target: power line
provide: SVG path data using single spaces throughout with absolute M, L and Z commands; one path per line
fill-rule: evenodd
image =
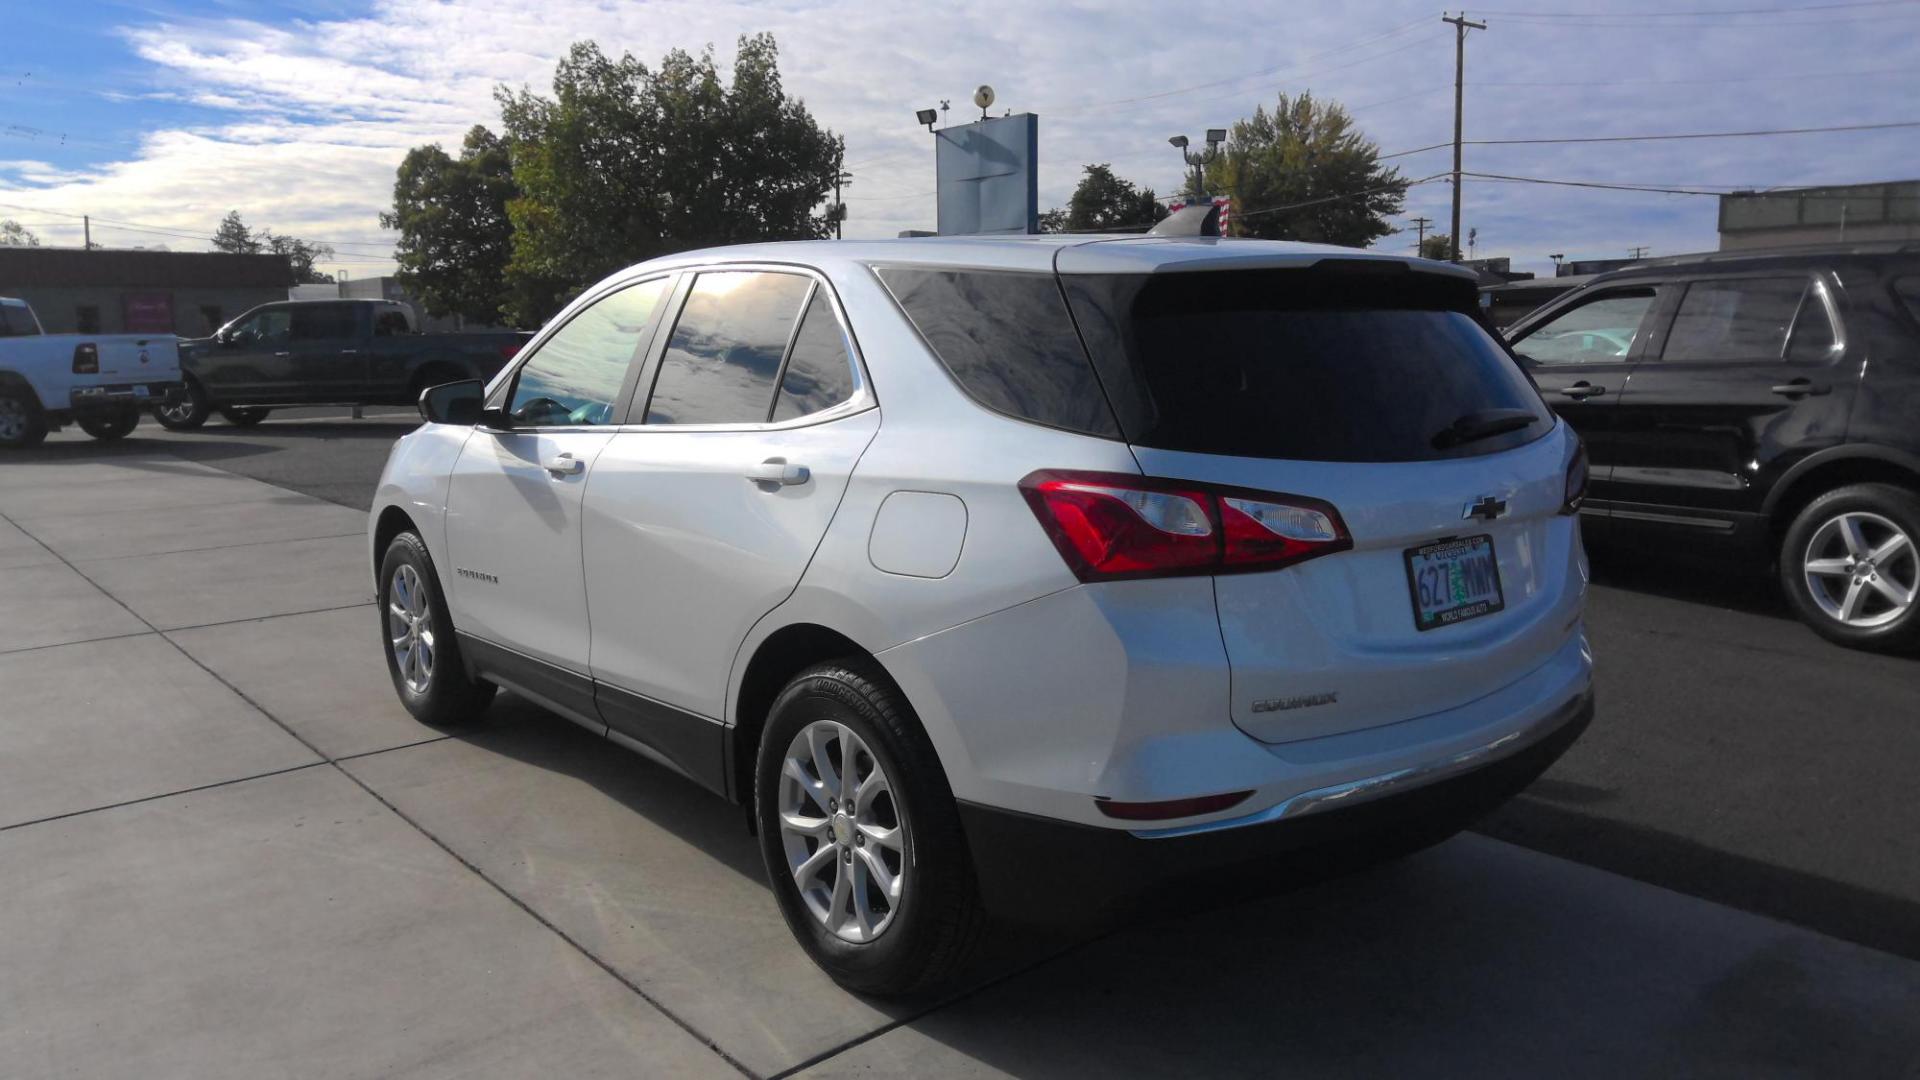
M 1766 190 L 1728 185 L 1663 185 L 1531 177 L 1506 174 L 1467 172 L 1463 176 L 1492 181 L 1619 191 L 1702 196 L 1719 196 L 1734 195 L 1764 197 L 1772 195 L 1784 198 L 1861 203 L 1878 200 L 1920 200 L 1920 195 L 1903 195 L 1891 193 L 1876 195 L 1816 195 L 1803 193 L 1805 189 Z M 1811 190 L 1834 185 L 1807 185 Z
M 1446 179 L 1449 173 L 1438 173 L 1430 176 L 1341 193 L 1294 203 L 1245 211 L 1235 211 L 1232 216 L 1234 220 L 1300 209 L 1332 202 L 1387 192 Z
M 1920 120 L 1884 123 L 1741 131 L 1614 136 L 1491 139 L 1463 140 L 1463 145 L 1487 146 L 1603 143 L 1731 138 L 1900 129 L 1920 127 Z M 1375 160 L 1385 160 L 1417 154 L 1452 146 L 1448 141 L 1377 156 Z
M 1774 15 L 1783 13 L 1905 6 L 1913 4 L 1916 0 L 1850 0 L 1846 2 L 1765 8 L 1725 9 L 1699 9 L 1684 11 L 1604 11 L 1548 12 L 1537 11 L 1473 9 L 1478 15 L 1523 18 L 1552 19 L 1572 19 L 1594 17 L 1676 18 L 1711 16 Z
M 1841 72 L 1826 72 L 1704 79 L 1620 79 L 1585 81 L 1550 80 L 1530 81 L 1470 81 L 1467 85 L 1471 87 L 1592 87 L 1702 85 L 1778 82 L 1797 82 L 1817 79 L 1866 77 L 1895 74 L 1916 75 L 1914 67 Z
M 1294 61 L 1209 82 L 1131 97 L 1088 102 L 1073 105 L 1050 107 L 1047 111 L 1053 114 L 1070 113 L 1157 100 L 1197 91 L 1221 87 L 1251 79 L 1267 77 L 1291 69 L 1336 56 L 1386 40 L 1426 24 L 1424 16 L 1386 31 Z
M 89 219 L 94 223 L 106 225 L 126 230 L 187 239 L 210 241 L 213 233 L 192 233 L 144 224 L 127 222 L 93 216 Z M 323 244 L 330 247 L 363 248 L 373 249 L 370 254 L 391 253 L 391 247 L 367 242 L 338 241 L 306 236 L 293 237 L 313 244 Z M 1 207 L 52 215 L 78 221 L 88 219 L 89 215 L 20 204 L 0 203 Z

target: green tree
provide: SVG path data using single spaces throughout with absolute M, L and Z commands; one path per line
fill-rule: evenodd
M 237 210 L 229 210 L 211 240 L 213 247 L 220 252 L 234 254 L 256 254 L 262 251 L 263 245 L 253 234 Z
M 39 239 L 32 231 L 15 220 L 0 220 L 0 247 L 39 247 Z
M 1451 237 L 1446 234 L 1429 234 L 1420 241 L 1418 253 L 1420 257 L 1434 260 L 1447 261 L 1451 259 Z
M 1402 212 L 1407 182 L 1397 169 L 1379 164 L 1377 144 L 1360 133 L 1340 104 L 1315 100 L 1308 92 L 1294 98 L 1282 93 L 1271 113 L 1259 106 L 1251 118 L 1234 123 L 1218 160 L 1204 168 L 1207 187 L 1232 198 L 1232 229 L 1238 235 L 1363 247 L 1395 231 L 1388 219 Z
M 288 257 L 295 284 L 333 283 L 335 278 L 316 269 L 315 262 L 334 257 L 335 251 L 330 245 L 302 240 L 294 237 L 276 234 L 265 228 L 256 231 L 247 226 L 237 210 L 230 210 L 210 240 L 216 251 L 233 254 L 274 254 Z
M 1095 232 L 1136 231 L 1149 227 L 1168 216 L 1168 212 L 1151 188 L 1141 188 L 1115 175 L 1108 163 L 1085 165 L 1082 176 L 1065 209 L 1049 210 L 1041 215 L 1040 232 Z
M 831 209 L 823 207 L 843 157 L 844 141 L 818 125 L 802 102 L 783 93 L 772 36 L 741 37 L 730 86 L 722 82 L 711 50 L 696 57 L 675 49 L 654 70 L 627 54 L 612 60 L 590 42 L 576 43 L 557 67 L 551 96 L 497 90 L 519 194 L 508 202 L 513 248 L 506 272 L 509 316 L 522 324 L 541 321 L 585 285 L 633 262 L 695 247 L 763 240 L 823 238 L 831 234 Z
M 276 234 L 264 229 L 258 234 L 265 252 L 287 257 L 293 272 L 294 284 L 332 284 L 335 280 L 335 276 L 319 271 L 315 266 L 315 262 L 332 258 L 336 252 L 331 245 L 306 241 L 293 237 Z
M 484 126 L 476 125 L 465 136 L 457 159 L 435 144 L 411 149 L 399 167 L 394 189 L 394 210 L 380 214 L 381 226 L 401 233 L 395 250 L 400 282 L 434 316 L 458 315 L 482 323 L 500 322 L 508 302 L 507 267 L 512 254 L 512 230 L 507 204 L 520 193 L 513 179 L 511 158 L 506 142 Z

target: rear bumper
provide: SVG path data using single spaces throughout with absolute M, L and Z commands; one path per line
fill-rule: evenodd
M 1595 705 L 1591 690 L 1586 688 L 1538 721 L 1491 741 L 1428 763 L 1312 791 L 1250 816 L 1186 828 L 1140 831 L 1094 827 L 963 802 L 959 808 L 986 904 L 1004 917 L 1041 923 L 1096 923 L 1150 903 L 1175 886 L 1210 897 L 1319 879 L 1443 839 L 1511 798 L 1560 757 L 1590 723 Z

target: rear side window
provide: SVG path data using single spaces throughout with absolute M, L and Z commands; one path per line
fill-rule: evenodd
M 1810 325 L 1802 330 L 1812 338 L 1824 332 L 1824 345 L 1830 345 L 1834 337 L 1824 309 L 1806 277 L 1791 277 L 1697 281 L 1688 286 L 1677 310 L 1662 353 L 1663 361 L 1736 361 L 1777 360 L 1784 356 L 1788 334 L 1805 303 Z
M 1277 459 L 1361 462 L 1412 461 L 1490 453 L 1532 441 L 1552 428 L 1551 414 L 1515 362 L 1470 313 L 1475 300 L 1471 284 L 1417 275 L 1346 274 L 1286 269 L 1068 278 L 1066 291 L 1108 389 L 1115 395 L 1131 443 L 1170 450 Z M 1479 432 L 1469 440 L 1456 437 L 1466 429 Z
M 645 417 L 647 424 L 726 424 L 766 422 L 773 403 L 775 379 L 812 284 L 808 277 L 787 273 L 752 271 L 722 271 L 701 273 L 694 282 L 664 354 Z
M 1895 293 L 1904 303 L 1907 309 L 1916 321 L 1920 321 L 1920 276 L 1907 276 L 1896 279 L 1894 286 Z
M 794 342 L 780 384 L 780 390 L 770 419 L 776 422 L 797 418 L 835 406 L 849 399 L 853 391 L 853 361 L 847 341 L 824 289 L 816 289 Z
M 291 313 L 291 339 L 296 340 L 320 340 L 353 338 L 357 332 L 355 312 L 351 306 L 322 304 L 296 306 Z
M 936 356 L 970 397 L 996 412 L 1054 427 L 1109 438 L 1120 434 L 1053 275 L 994 271 L 955 271 L 884 267 L 875 271 Z

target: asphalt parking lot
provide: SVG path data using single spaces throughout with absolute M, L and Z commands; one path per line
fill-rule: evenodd
M 357 421 L 321 414 L 176 436 L 148 424 L 114 447 L 70 433 L 0 463 L 0 613 L 0 732 L 0 1057 L 10 1075 L 339 1075 L 714 1074 L 1112 1075 L 1438 1072 L 1915 1075 L 1920 1051 L 1920 814 L 1906 794 L 1920 749 L 1915 661 L 1848 653 L 1805 633 L 1760 584 L 1599 554 L 1589 619 L 1601 665 L 1599 720 L 1563 762 L 1481 830 L 1403 863 L 1281 897 L 1142 925 L 1089 941 L 1010 934 L 955 999 L 882 1007 L 838 991 L 788 941 L 737 812 L 678 778 L 506 696 L 480 727 L 453 737 L 418 725 L 393 702 L 373 630 L 362 515 L 388 444 L 414 422 L 401 412 Z

